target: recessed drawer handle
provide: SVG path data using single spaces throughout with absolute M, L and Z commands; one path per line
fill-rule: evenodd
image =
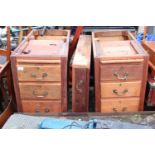
M 48 94 L 49 93 L 45 91 L 42 95 L 38 95 L 38 94 L 34 89 L 33 91 L 33 95 L 38 98 L 43 98 L 47 96 Z
M 115 89 L 114 88 L 113 93 L 119 96 L 120 96 L 125 94 L 129 91 L 126 89 L 121 92 L 117 92 L 119 91 L 116 89 Z
M 46 77 L 49 75 L 46 73 L 42 73 L 42 76 L 40 77 L 36 77 L 38 76 L 34 73 L 31 73 L 31 77 L 35 78 L 37 80 L 42 80 Z
M 119 74 L 118 72 L 114 72 L 113 75 L 117 77 L 117 79 L 122 80 L 127 80 L 128 76 L 128 73 L 123 73 Z M 121 76 L 122 75 L 124 76 Z

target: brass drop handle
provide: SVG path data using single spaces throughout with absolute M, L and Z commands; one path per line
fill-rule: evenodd
M 118 112 L 117 108 L 112 108 L 113 112 Z
M 118 78 L 116 79 L 123 80 L 127 80 L 128 76 L 128 73 L 126 72 L 122 74 L 121 72 L 121 74 L 117 72 L 115 72 L 112 74 Z M 122 75 L 123 75 L 123 76 L 122 77 Z
M 127 107 L 123 107 L 122 110 L 122 112 L 125 112 L 129 109 Z
M 119 90 L 115 89 L 114 88 L 113 93 L 119 96 L 121 96 L 127 93 L 129 91 L 126 89 L 121 92 L 119 92 L 117 91 Z
M 116 79 L 123 80 L 127 80 L 128 76 L 128 72 L 126 72 L 124 71 L 124 67 L 120 67 L 120 69 L 118 71 L 112 70 L 114 76 L 118 78 Z
M 38 98 L 43 98 L 47 96 L 48 94 L 49 93 L 45 91 L 42 95 L 38 95 L 38 94 L 34 89 L 33 91 L 33 95 Z
M 46 77 L 49 75 L 46 73 L 42 73 L 42 76 L 41 77 L 37 77 L 37 76 L 33 71 L 31 74 L 31 77 L 35 78 L 37 80 L 42 80 Z
M 84 81 L 82 80 L 80 80 L 79 83 L 76 84 L 76 90 L 78 93 L 82 93 L 82 89 L 80 87 L 83 85 Z

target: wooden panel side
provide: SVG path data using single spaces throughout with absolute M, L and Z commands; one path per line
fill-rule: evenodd
M 91 46 L 91 36 L 89 35 L 81 35 L 79 39 L 79 41 L 76 48 L 72 63 L 72 98 L 73 108 L 72 108 L 74 112 L 86 112 L 88 111 L 89 85 L 90 72 Z
M 142 45 L 144 49 L 148 52 L 150 61 L 151 61 L 154 66 L 155 66 L 155 48 L 150 45 L 150 47 L 148 42 L 148 45 L 146 41 L 142 41 Z M 154 44 L 155 46 L 155 43 Z M 151 47 L 152 47 L 152 48 L 151 49 Z
M 92 32 L 92 40 L 93 50 L 93 54 L 94 60 L 97 56 L 97 53 L 95 43 L 95 32 Z
M 127 31 L 116 30 L 118 31 L 105 31 L 95 32 L 95 36 L 94 34 L 95 38 L 102 37 L 110 37 L 123 36 L 121 37 L 125 36 L 125 32 Z
M 73 56 L 72 66 L 86 68 L 90 68 L 90 64 L 91 52 L 91 36 L 87 35 L 81 35 L 78 42 L 77 47 L 75 51 L 74 58 Z
M 66 37 L 64 36 L 39 36 L 38 35 L 37 40 L 64 40 L 62 41 L 66 42 Z
M 100 37 L 96 38 L 96 40 L 107 41 L 117 41 L 115 40 L 119 41 L 123 41 L 127 39 L 123 36 L 108 36 L 110 37 L 106 36 L 108 37 Z
M 70 30 L 62 30 L 50 29 L 48 30 L 47 28 L 44 35 L 47 36 L 67 36 L 69 31 Z M 39 33 L 40 36 L 42 34 L 42 30 L 35 30 L 35 34 Z
M 100 78 L 100 59 L 99 58 L 95 58 L 94 61 L 94 67 L 95 75 L 94 73 L 95 77 L 95 110 L 96 112 L 100 112 L 101 110 L 101 99 L 100 101 L 101 97 L 101 93 Z
M 12 56 L 14 57 L 11 57 L 11 65 L 12 73 L 13 77 L 12 75 L 13 79 L 13 84 L 15 92 L 16 100 L 17 108 L 18 112 L 22 112 L 22 107 L 21 103 L 20 92 L 18 82 L 17 72 L 16 63 L 16 57 Z
M 26 47 L 29 41 L 30 40 L 34 37 L 33 36 L 34 31 L 32 30 L 27 36 L 18 46 L 15 50 L 14 50 L 12 55 L 16 56 L 15 55 L 17 56 L 17 54 L 20 54 L 23 48 L 24 49 Z
M 144 110 L 144 101 L 146 88 L 148 73 L 148 66 L 149 58 L 150 57 L 146 56 L 145 55 L 144 60 L 143 75 L 142 83 L 141 90 L 140 99 L 140 103 L 139 110 L 142 111 Z
M 66 57 L 62 57 L 61 60 L 61 98 L 62 108 L 62 112 L 67 112 L 68 104 L 68 92 L 67 94 L 68 86 L 68 69 L 67 71 L 68 65 L 68 60 L 67 62 L 68 58 Z
M 73 66 L 72 71 L 72 106 L 73 112 L 88 112 L 89 93 L 89 70 L 86 68 L 74 68 Z

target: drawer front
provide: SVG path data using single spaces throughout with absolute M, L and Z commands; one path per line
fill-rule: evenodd
M 39 64 L 18 64 L 17 66 L 18 80 L 21 81 L 61 81 L 61 68 L 60 64 L 55 64 L 51 65 L 47 64 L 49 65 Z
M 22 100 L 22 104 L 23 112 L 40 113 L 44 113 L 57 112 L 61 112 L 61 105 L 60 101 L 32 101 L 34 100 L 30 101 L 25 101 L 27 100 L 23 101 Z
M 60 100 L 61 98 L 61 84 L 59 83 L 51 83 L 53 84 L 49 83 L 45 84 L 44 82 L 44 84 L 40 83 L 41 84 L 31 83 L 19 83 L 20 93 L 21 98 L 24 99 L 51 99 Z
M 143 71 L 143 67 L 142 63 L 131 63 L 123 64 L 125 63 L 119 64 L 120 63 L 116 64 L 118 63 L 112 64 L 108 64 L 104 63 L 106 64 L 101 64 L 100 67 L 100 71 L 101 81 L 121 81 L 136 80 L 140 80 L 142 77 Z
M 137 112 L 139 109 L 139 102 L 140 102 L 139 98 L 122 98 L 124 99 L 118 98 L 120 99 L 105 99 L 101 101 L 101 112 Z
M 109 83 L 101 83 L 101 96 L 102 98 L 115 97 L 130 97 L 134 96 L 132 97 L 140 96 L 141 85 L 141 81 L 137 81 L 135 82 L 129 82 L 111 83 L 107 82 Z

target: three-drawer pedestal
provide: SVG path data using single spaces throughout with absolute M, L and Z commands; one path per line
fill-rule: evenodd
M 94 32 L 92 37 L 93 41 L 94 54 L 95 72 L 95 102 L 96 112 L 134 112 L 138 111 L 143 110 L 146 82 L 147 76 L 148 60 L 148 56 L 147 54 L 136 41 L 131 33 L 126 31 L 108 31 L 106 32 Z
M 16 99 L 18 111 L 22 112 L 41 113 L 60 112 L 67 111 L 67 59 L 68 55 L 69 35 L 69 31 L 53 30 L 46 30 L 44 36 L 40 35 L 41 31 L 32 31 L 24 41 L 17 48 L 13 53 L 11 57 L 12 69 Z

